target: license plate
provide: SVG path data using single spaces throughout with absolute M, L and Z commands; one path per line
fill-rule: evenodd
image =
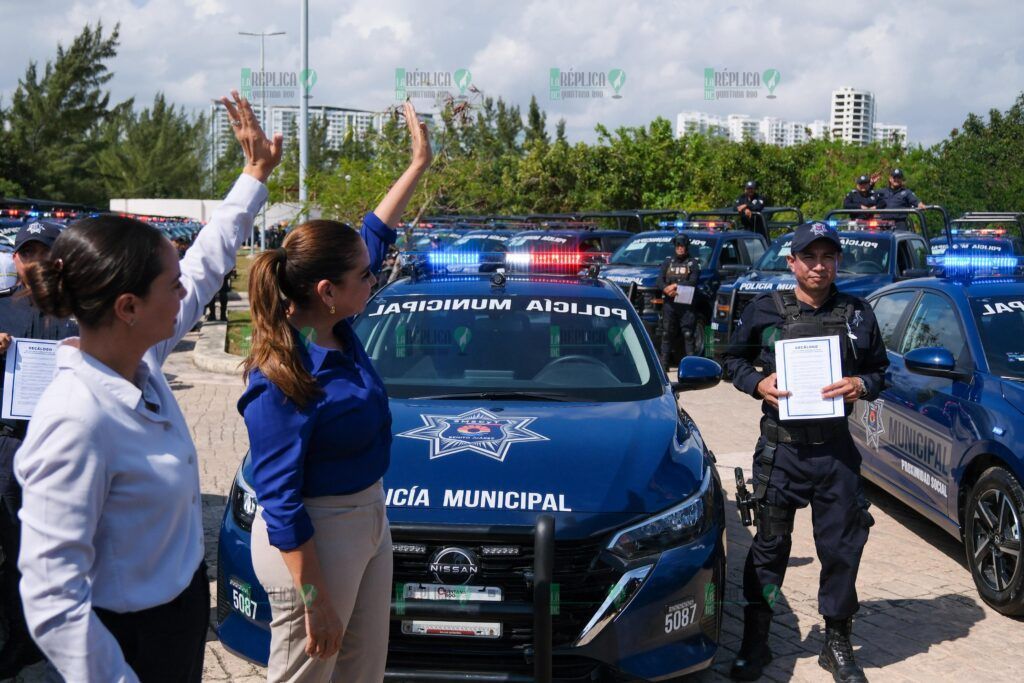
M 458 622 L 427 620 L 410 620 L 402 622 L 402 634 L 433 636 L 488 638 L 496 639 L 502 636 L 502 624 L 494 622 Z M 447 600 L 465 602 L 494 602 L 503 600 L 501 588 L 493 587 L 467 586 L 453 586 L 441 584 L 405 584 L 404 594 L 405 600 Z

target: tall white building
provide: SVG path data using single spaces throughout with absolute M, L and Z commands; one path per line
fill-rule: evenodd
M 384 127 L 386 113 L 329 106 L 310 106 L 308 110 L 309 120 L 319 119 L 327 121 L 327 147 L 339 149 L 350 129 L 357 138 L 363 135 L 372 128 L 379 131 Z M 289 145 L 293 135 L 297 135 L 296 127 L 300 109 L 298 105 L 268 106 L 270 123 L 268 136 L 279 133 L 283 135 L 285 145 Z M 227 112 L 223 106 L 213 105 L 211 109 L 211 131 L 213 145 L 218 157 L 224 154 L 229 144 L 233 144 L 234 137 L 228 122 Z M 418 113 L 420 119 L 427 123 L 428 127 L 433 127 L 433 116 L 428 113 Z M 263 121 L 260 105 L 253 104 L 253 110 L 257 117 Z
M 758 132 L 761 141 L 777 146 L 785 146 L 787 129 L 790 127 L 790 123 L 774 117 L 763 117 L 758 124 Z
M 829 123 L 824 120 L 816 120 L 807 125 L 807 129 L 809 130 L 811 139 L 824 139 L 830 130 Z
M 850 87 L 843 87 L 832 92 L 829 125 L 833 139 L 840 139 L 851 144 L 865 145 L 873 141 L 875 116 L 873 92 L 857 90 Z
M 887 143 L 896 142 L 905 145 L 908 138 L 908 127 L 904 125 L 893 124 L 875 123 L 873 129 L 873 140 L 877 142 Z
M 761 141 L 760 132 L 760 121 L 752 118 L 747 115 L 729 115 L 726 120 L 726 124 L 730 140 L 738 142 L 748 139 L 756 141 Z
M 677 117 L 677 128 L 676 137 L 680 137 L 686 134 L 698 133 L 713 136 L 728 136 L 728 130 L 720 117 L 701 112 L 681 112 Z

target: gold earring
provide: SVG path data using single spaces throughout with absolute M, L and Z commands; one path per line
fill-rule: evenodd
M 330 310 L 330 314 L 333 315 L 336 313 L 336 310 L 334 305 L 331 305 Z

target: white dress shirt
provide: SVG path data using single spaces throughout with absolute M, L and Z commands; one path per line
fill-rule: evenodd
M 121 613 L 138 611 L 170 602 L 188 586 L 205 553 L 197 454 L 189 430 L 160 366 L 180 339 L 192 328 L 234 264 L 237 253 L 268 193 L 265 185 L 244 173 L 179 263 L 186 295 L 182 301 L 173 336 L 146 351 L 133 384 L 79 348 L 77 338 L 68 339 L 57 348 L 57 371 L 38 403 L 25 440 L 15 457 L 15 475 L 23 488 L 22 541 L 19 564 L 23 577 L 20 586 L 27 623 L 37 644 L 67 681 L 107 683 L 137 680 L 118 644 L 93 611 L 94 606 Z

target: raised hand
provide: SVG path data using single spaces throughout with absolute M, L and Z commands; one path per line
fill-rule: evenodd
M 242 147 L 246 160 L 246 165 L 243 171 L 264 183 L 281 160 L 283 145 L 283 135 L 275 134 L 272 141 L 265 135 L 249 102 L 233 90 L 231 94 L 234 102 L 223 96 L 220 101 L 228 111 L 229 120 L 236 138 Z
M 432 149 L 430 143 L 428 130 L 426 124 L 420 121 L 411 102 L 407 99 L 404 105 L 404 116 L 412 142 L 412 166 L 425 169 L 432 163 Z

